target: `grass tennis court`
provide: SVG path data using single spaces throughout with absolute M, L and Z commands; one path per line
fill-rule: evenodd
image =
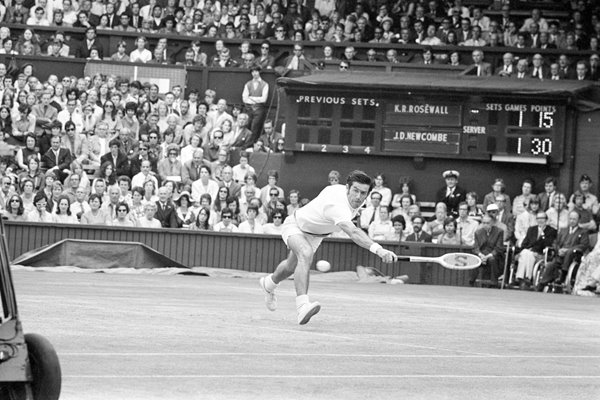
M 15 271 L 14 276 L 18 301 L 25 332 L 45 334 L 58 351 L 63 371 L 62 400 L 241 399 L 555 399 L 594 398 L 600 391 L 600 316 L 598 299 L 528 292 L 432 286 L 368 284 L 322 280 L 311 281 L 311 298 L 322 303 L 322 311 L 305 326 L 297 326 L 292 281 L 283 283 L 279 290 L 279 310 L 273 313 L 266 310 L 256 278 L 244 279 L 180 276 L 81 274 Z

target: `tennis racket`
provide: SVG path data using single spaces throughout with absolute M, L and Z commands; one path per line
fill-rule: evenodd
M 439 257 L 404 256 L 397 255 L 398 261 L 419 262 L 431 262 L 439 264 L 446 268 L 456 270 L 468 270 L 476 268 L 481 265 L 481 259 L 476 255 L 468 253 L 448 253 Z

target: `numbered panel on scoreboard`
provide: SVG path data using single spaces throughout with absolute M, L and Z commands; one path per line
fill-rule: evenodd
M 532 96 L 488 97 L 466 95 L 446 96 L 435 93 L 390 97 L 348 96 L 336 96 L 329 93 L 288 94 L 288 132 L 287 149 L 297 151 L 333 152 L 356 154 L 371 154 L 465 158 L 470 159 L 489 159 L 494 156 L 508 156 L 512 158 L 532 159 L 539 158 L 555 163 L 563 163 L 563 146 L 567 117 L 565 100 L 542 100 Z

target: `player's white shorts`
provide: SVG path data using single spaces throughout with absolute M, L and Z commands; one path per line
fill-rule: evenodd
M 283 224 L 282 231 L 282 236 L 283 240 L 289 249 L 288 238 L 294 235 L 303 235 L 305 239 L 309 242 L 314 252 L 316 252 L 324 238 L 328 235 L 314 235 L 303 231 L 298 227 L 294 213 L 286 218 Z

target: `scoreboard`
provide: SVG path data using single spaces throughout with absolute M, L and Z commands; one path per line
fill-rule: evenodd
M 475 92 L 467 88 L 449 91 L 405 85 L 395 90 L 378 90 L 361 87 L 349 91 L 346 85 L 334 90 L 313 85 L 285 87 L 287 111 L 286 120 L 286 150 L 300 152 L 324 152 L 397 156 L 471 159 L 545 164 L 550 163 L 563 163 L 565 159 L 564 151 L 565 137 L 568 130 L 568 96 L 554 96 L 538 93 Z

